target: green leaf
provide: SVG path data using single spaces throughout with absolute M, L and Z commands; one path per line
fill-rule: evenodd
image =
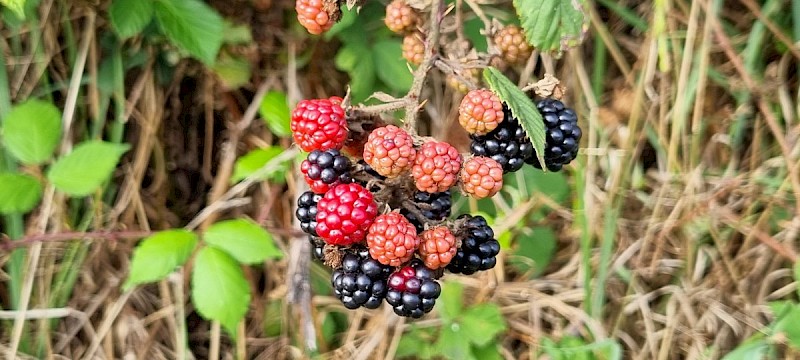
M 792 346 L 797 349 L 800 348 L 800 305 L 795 304 L 791 304 L 787 311 L 785 310 L 780 318 L 775 321 L 774 331 L 784 333 Z
M 742 360 L 765 359 L 770 346 L 762 334 L 758 333 L 743 343 L 737 346 L 734 350 L 722 357 L 722 360 Z
M 76 146 L 72 152 L 57 160 L 49 169 L 47 177 L 57 189 L 73 196 L 85 196 L 91 194 L 111 176 L 120 158 L 130 147 L 126 144 L 117 144 L 93 140 L 84 142 Z
M 3 125 L 3 137 L 7 148 L 14 157 L 26 164 L 40 164 L 50 159 L 61 137 L 61 113 L 52 103 L 37 100 L 29 100 L 19 105 L 14 106 L 7 115 Z
M 221 17 L 209 6 L 200 0 L 155 0 L 155 15 L 163 32 L 171 42 L 207 65 L 213 64 L 222 43 L 224 23 Z
M 484 346 L 491 342 L 495 336 L 506 329 L 506 325 L 498 307 L 493 304 L 480 304 L 466 310 L 463 315 L 460 322 L 462 326 L 463 332 L 462 336 L 466 337 L 472 343 L 478 346 Z
M 469 339 L 465 335 L 466 329 L 464 325 L 457 323 L 453 323 L 442 327 L 438 340 L 434 346 L 434 350 L 439 354 L 443 355 L 449 359 L 458 359 L 458 360 L 471 358 L 472 353 Z
M 497 94 L 499 98 L 507 104 L 513 116 L 519 119 L 520 123 L 533 144 L 537 156 L 540 164 L 545 164 L 543 157 L 545 144 L 545 126 L 541 115 L 532 100 L 497 69 L 493 67 L 489 67 L 484 70 L 483 75 L 486 82 L 492 91 Z
M 392 38 L 376 42 L 372 46 L 372 53 L 375 63 L 379 64 L 377 71 L 378 78 L 390 88 L 399 93 L 404 93 L 409 91 L 413 81 L 413 76 L 406 64 L 406 60 L 402 56 L 402 45 L 399 39 Z
M 454 282 L 445 282 L 442 286 L 441 294 L 439 299 L 440 307 L 439 307 L 441 316 L 446 323 L 454 320 L 461 314 L 463 306 L 463 287 L 460 283 Z
M 372 94 L 375 83 L 376 75 L 375 63 L 371 53 L 367 38 L 367 32 L 360 22 L 356 22 L 342 32 L 340 37 L 345 44 L 339 50 L 334 58 L 335 65 L 339 70 L 347 72 L 350 78 L 350 87 L 352 100 L 353 104 L 364 100 Z
M 211 67 L 220 79 L 224 86 L 228 89 L 236 89 L 249 83 L 251 76 L 251 64 L 245 59 L 241 57 L 235 57 L 227 55 L 223 54 Z
M 491 342 L 484 346 L 472 346 L 472 352 L 474 359 L 487 360 L 502 360 L 503 357 L 500 351 L 496 342 Z
M 397 347 L 396 358 L 430 359 L 431 358 L 438 354 L 432 343 L 432 328 L 420 328 L 411 323 L 411 330 L 403 334 Z
M 291 136 L 290 119 L 290 110 L 285 93 L 278 91 L 269 91 L 264 97 L 259 107 L 259 113 L 272 133 L 280 137 L 287 137 Z
M 521 25 L 528 41 L 536 48 L 544 52 L 550 52 L 559 55 L 567 49 L 578 46 L 581 42 L 588 26 L 587 18 L 581 8 L 583 1 L 579 0 L 514 0 L 513 4 L 519 16 Z
M 794 264 L 794 280 L 797 281 L 795 282 L 800 281 L 800 261 L 798 261 L 798 262 Z M 796 291 L 799 297 L 800 295 L 800 288 L 799 286 L 796 290 Z
M 514 268 L 521 273 L 526 273 L 532 270 L 532 276 L 535 277 L 539 275 L 550 262 L 554 254 L 557 243 L 556 235 L 550 228 L 544 227 L 536 227 L 532 229 L 525 227 L 521 231 L 515 238 L 516 246 L 513 257 L 509 258 L 509 264 Z
M 199 313 L 206 319 L 219 321 L 232 337 L 236 337 L 236 325 L 242 320 L 247 312 L 251 298 L 250 287 L 244 276 L 241 266 L 231 257 L 227 253 L 212 247 L 205 247 L 196 255 L 192 276 L 192 302 Z
M 125 39 L 139 34 L 151 21 L 153 17 L 153 2 L 150 0 L 113 0 L 109 8 L 109 15 L 111 24 L 114 31 L 118 34 L 120 38 Z
M 281 258 L 282 254 L 276 246 L 270 234 L 260 226 L 251 220 L 243 219 L 236 219 L 218 222 L 210 226 L 203 235 L 203 238 L 206 243 L 216 248 L 226 252 L 241 263 L 249 264 L 253 264 L 261 262 L 268 258 Z
M 17 213 L 26 213 L 33 209 L 40 201 L 42 194 L 42 185 L 37 179 L 29 175 L 21 174 L 4 173 L 0 175 L 0 213 L 4 214 Z
M 235 168 L 231 180 L 237 182 L 250 176 L 256 173 L 260 170 L 270 161 L 283 153 L 284 149 L 278 146 L 271 146 L 271 147 L 255 149 L 246 154 L 238 159 L 235 164 Z M 267 180 L 285 182 L 285 174 L 289 167 L 291 158 L 278 164 L 275 168 L 265 172 L 256 178 L 260 180 Z
M 24 9 L 26 0 L 0 0 L 0 4 L 8 8 L 14 12 L 20 19 L 24 19 L 25 17 Z
M 133 254 L 128 278 L 123 287 L 126 291 L 139 284 L 157 281 L 162 279 L 186 262 L 197 244 L 198 239 L 195 233 L 181 229 L 173 229 L 156 233 L 142 240 Z
M 481 32 L 484 28 L 484 23 L 480 18 L 476 16 L 464 22 L 463 26 L 465 35 L 469 40 L 472 44 L 474 48 L 478 52 L 486 52 L 488 47 L 487 38 Z

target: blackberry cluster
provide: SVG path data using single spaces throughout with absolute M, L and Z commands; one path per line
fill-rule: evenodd
M 546 144 L 544 157 L 545 165 L 549 171 L 559 171 L 565 165 L 574 160 L 577 155 L 582 132 L 577 123 L 578 119 L 576 113 L 571 109 L 566 107 L 561 101 L 553 99 L 545 99 L 537 103 L 537 108 L 542 116 L 546 129 Z M 525 161 L 537 168 L 542 168 L 536 156 L 532 156 Z
M 395 313 L 400 316 L 415 318 L 419 318 L 433 309 L 436 300 L 439 296 L 441 292 L 441 288 L 439 284 L 435 279 L 433 271 L 429 269 L 418 259 L 414 259 L 408 265 L 393 273 L 388 280 L 388 291 L 386 295 L 387 302 L 392 306 Z
M 462 239 L 461 247 L 457 250 L 456 254 L 446 268 L 451 272 L 469 275 L 479 271 L 491 269 L 496 265 L 496 256 L 499 252 L 500 248 L 498 241 L 494 237 L 493 231 L 486 221 L 482 216 L 473 216 L 465 214 L 458 217 L 459 220 L 465 220 L 463 229 L 459 231 L 463 234 Z
M 504 102 L 503 107 L 504 119 L 495 129 L 485 135 L 470 135 L 471 141 L 470 152 L 476 156 L 483 156 L 491 158 L 499 163 L 502 167 L 505 173 L 518 171 L 523 166 L 527 159 L 531 158 L 534 153 L 534 149 L 518 119 L 512 116 L 511 111 Z
M 334 271 L 331 279 L 335 296 L 349 309 L 355 309 L 362 306 L 369 309 L 374 309 L 380 306 L 387 293 L 387 279 L 391 273 L 392 267 L 384 265 L 371 258 L 366 248 L 357 248 L 355 252 L 348 252 L 343 256 L 342 266 Z
M 297 199 L 297 209 L 295 214 L 300 223 L 301 230 L 310 235 L 314 236 L 318 236 L 316 232 L 317 220 L 316 222 L 317 208 L 317 204 L 322 197 L 322 195 L 313 193 L 312 191 L 306 191 Z
M 324 248 L 325 244 L 323 240 L 317 237 L 309 236 L 308 239 L 312 246 L 312 253 L 315 258 L 320 261 L 324 261 Z
M 349 159 L 341 154 L 338 150 L 330 149 L 325 151 L 315 150 L 311 152 L 301 165 L 301 170 L 304 174 L 312 190 L 317 193 L 325 193 L 328 189 L 336 184 L 351 182 L 350 171 L 351 164 Z
M 431 193 L 420 191 L 415 192 L 413 200 L 418 210 L 427 220 L 436 221 L 440 221 L 445 219 L 450 216 L 452 207 L 451 194 L 449 190 L 443 192 Z M 405 208 L 401 208 L 401 212 L 415 227 L 420 234 L 424 229 L 424 222 L 418 219 L 417 215 Z

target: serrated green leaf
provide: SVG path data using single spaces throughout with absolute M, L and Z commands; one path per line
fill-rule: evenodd
M 472 352 L 474 359 L 487 360 L 499 360 L 503 359 L 503 357 L 498 346 L 496 342 L 491 342 L 484 346 L 472 346 Z
M 439 337 L 434 346 L 434 350 L 435 352 L 444 356 L 449 359 L 468 359 L 472 356 L 470 341 L 465 335 L 466 330 L 464 325 L 457 323 L 453 323 L 442 327 Z
M 413 81 L 413 76 L 406 64 L 406 60 L 402 56 L 402 45 L 400 40 L 392 38 L 376 42 L 372 46 L 372 55 L 375 62 L 380 65 L 376 70 L 378 78 L 390 88 L 399 93 L 406 93 L 410 88 Z
M 155 15 L 163 32 L 172 43 L 207 65 L 213 64 L 222 43 L 224 24 L 220 15 L 206 3 L 198 0 L 155 0 Z
M 272 133 L 280 137 L 289 137 L 291 133 L 290 123 L 291 119 L 290 113 L 291 113 L 285 93 L 278 91 L 269 91 L 263 98 L 259 107 L 259 113 Z
M 20 19 L 24 19 L 25 15 L 24 11 L 26 0 L 0 0 L 0 4 L 8 8 L 14 12 Z
M 131 147 L 126 144 L 117 144 L 93 140 L 84 142 L 75 147 L 72 152 L 57 160 L 49 169 L 47 173 L 48 180 L 59 190 L 73 196 L 85 196 L 91 194 L 111 176 L 120 158 Z
M 129 275 L 123 287 L 126 291 L 139 284 L 157 281 L 162 279 L 186 262 L 197 244 L 198 239 L 195 233 L 181 229 L 173 229 L 156 233 L 142 240 L 134 252 L 131 262 Z
M 473 344 L 480 346 L 484 346 L 493 340 L 495 336 L 506 329 L 506 325 L 498 307 L 493 304 L 480 304 L 466 310 L 460 320 L 462 326 L 463 332 L 462 336 L 466 337 Z
M 463 287 L 460 283 L 454 282 L 445 282 L 442 286 L 441 294 L 438 301 L 440 303 L 439 307 L 441 316 L 446 323 L 454 320 L 462 313 L 463 307 Z
M 40 164 L 50 159 L 61 137 L 61 113 L 54 105 L 48 102 L 37 100 L 29 100 L 23 103 L 13 107 L 4 120 L 2 132 L 6 147 L 13 156 L 23 163 L 28 164 Z
M 518 233 L 515 239 L 515 249 L 513 253 L 514 256 L 508 259 L 511 266 L 521 273 L 525 273 L 532 271 L 532 276 L 535 277 L 539 275 L 550 262 L 554 254 L 557 243 L 557 239 L 555 234 L 550 228 L 544 227 L 537 227 L 532 229 L 524 228 Z
M 40 201 L 42 194 L 42 185 L 37 179 L 29 175 L 21 174 L 4 173 L 0 175 L 0 213 L 6 214 L 15 213 L 26 213 L 33 209 Z
M 278 146 L 271 146 L 271 147 L 255 149 L 237 159 L 231 181 L 237 182 L 250 176 L 262 169 L 269 161 L 283 153 L 284 149 Z M 281 163 L 274 169 L 265 173 L 257 178 L 259 180 L 269 180 L 279 182 L 285 181 L 285 174 L 289 167 L 291 159 Z
M 775 323 L 773 327 L 775 332 L 779 332 L 784 334 L 793 348 L 800 348 L 800 305 L 792 304 L 791 305 L 784 307 L 780 313 L 775 313 L 779 318 L 775 320 Z
M 153 2 L 149 0 L 113 0 L 109 8 L 109 16 L 112 27 L 121 39 L 125 39 L 139 34 L 151 21 L 153 17 Z
M 545 127 L 542 116 L 531 99 L 498 70 L 493 67 L 487 67 L 483 73 L 485 81 L 493 92 L 498 95 L 501 100 L 506 103 L 514 117 L 518 118 L 521 125 L 530 139 L 533 145 L 540 164 L 545 164 L 543 156 L 546 138 Z
M 349 84 L 353 103 L 361 102 L 371 95 L 375 84 L 376 77 L 375 64 L 367 39 L 367 35 L 361 23 L 356 22 L 342 32 L 340 37 L 345 44 L 339 50 L 334 58 L 334 62 L 338 70 L 347 72 L 350 78 Z
M 275 245 L 272 236 L 260 226 L 251 220 L 243 219 L 237 219 L 217 222 L 209 227 L 203 234 L 203 238 L 206 243 L 216 248 L 226 252 L 241 263 L 248 264 L 253 264 L 261 262 L 269 258 L 273 259 L 282 257 L 282 253 Z
M 205 319 L 219 321 L 232 337 L 236 337 L 236 326 L 244 317 L 247 312 L 251 297 L 250 287 L 244 276 L 241 266 L 230 256 L 223 251 L 212 247 L 204 247 L 197 255 L 194 262 L 192 277 L 192 302 L 197 310 Z
M 518 15 L 527 40 L 536 48 L 544 52 L 554 53 L 558 56 L 567 49 L 578 46 L 581 42 L 588 25 L 587 19 L 582 9 L 582 0 L 514 0 L 513 3 Z
M 223 54 L 211 67 L 223 84 L 228 89 L 236 89 L 249 83 L 251 76 L 251 64 L 247 60 L 240 57 L 236 57 L 225 55 Z
M 757 334 L 738 346 L 732 351 L 724 356 L 721 360 L 743 360 L 762 359 L 766 359 L 766 356 L 769 350 L 769 345 L 767 341 L 761 334 Z

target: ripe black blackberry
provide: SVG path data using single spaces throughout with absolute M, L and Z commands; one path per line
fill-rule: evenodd
M 301 171 L 304 175 L 306 181 L 309 185 L 312 191 L 319 194 L 324 194 L 329 188 L 341 183 L 351 183 L 351 178 L 350 171 L 351 165 L 350 160 L 338 151 L 340 150 L 330 149 L 325 151 L 315 150 L 308 154 L 308 158 L 301 163 Z
M 316 194 L 311 191 L 306 191 L 297 199 L 297 209 L 295 213 L 296 217 L 300 222 L 301 230 L 310 235 L 314 236 L 318 236 L 316 232 L 316 227 L 317 203 L 322 198 L 322 194 Z
M 387 293 L 387 279 L 391 273 L 392 267 L 384 265 L 371 258 L 366 248 L 357 248 L 355 252 L 347 252 L 342 259 L 342 266 L 333 272 L 331 280 L 335 296 L 349 309 L 355 309 L 362 306 L 371 309 L 377 308 L 385 297 Z
M 415 192 L 413 200 L 417 208 L 422 215 L 429 220 L 436 221 L 440 221 L 450 216 L 452 204 L 450 190 L 437 193 L 430 193 L 419 191 Z M 401 212 L 415 227 L 420 234 L 424 229 L 424 223 L 417 218 L 417 215 L 411 212 L 406 208 L 402 208 Z
M 563 166 L 569 164 L 577 155 L 582 132 L 577 123 L 577 114 L 571 109 L 566 107 L 561 101 L 547 98 L 537 103 L 537 108 L 542 116 L 546 129 L 546 141 L 544 159 L 546 168 L 551 171 L 557 171 L 561 170 Z M 543 168 L 535 155 L 528 158 L 526 162 L 538 168 Z
M 485 135 L 471 135 L 471 143 L 470 150 L 473 155 L 490 157 L 499 163 L 503 168 L 504 172 L 514 172 L 520 169 L 524 164 L 526 159 L 532 156 L 534 152 L 533 147 L 517 118 L 513 117 L 508 107 L 504 102 L 503 107 L 504 119 L 494 130 Z
M 429 269 L 418 259 L 414 259 L 406 266 L 391 274 L 388 281 L 388 292 L 386 295 L 387 302 L 392 306 L 395 313 L 400 316 L 415 318 L 419 318 L 433 309 L 436 300 L 439 296 L 441 292 L 441 288 L 439 284 L 435 279 L 435 275 L 433 271 Z
M 457 237 L 461 237 L 461 247 L 457 250 L 456 254 L 446 268 L 453 273 L 461 273 L 469 275 L 479 271 L 491 269 L 496 265 L 496 256 L 499 252 L 500 248 L 498 241 L 494 237 L 494 232 L 482 216 L 472 216 L 467 213 L 458 217 L 458 220 L 464 220 L 463 228 L 458 231 Z
M 313 236 L 308 236 L 309 241 L 312 246 L 312 254 L 314 258 L 320 261 L 324 261 L 324 252 L 325 242 L 320 238 Z

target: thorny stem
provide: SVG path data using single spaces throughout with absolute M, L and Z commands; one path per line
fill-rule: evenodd
M 442 0 L 433 0 L 430 22 L 430 30 L 426 40 L 423 60 L 418 68 L 414 73 L 414 79 L 411 87 L 405 98 L 409 101 L 406 105 L 406 118 L 404 122 L 404 126 L 406 131 L 412 134 L 416 134 L 416 124 L 420 103 L 420 97 L 427 74 L 432 67 L 437 54 L 436 50 L 438 45 L 440 30 L 440 24 L 444 16 L 445 7 Z

